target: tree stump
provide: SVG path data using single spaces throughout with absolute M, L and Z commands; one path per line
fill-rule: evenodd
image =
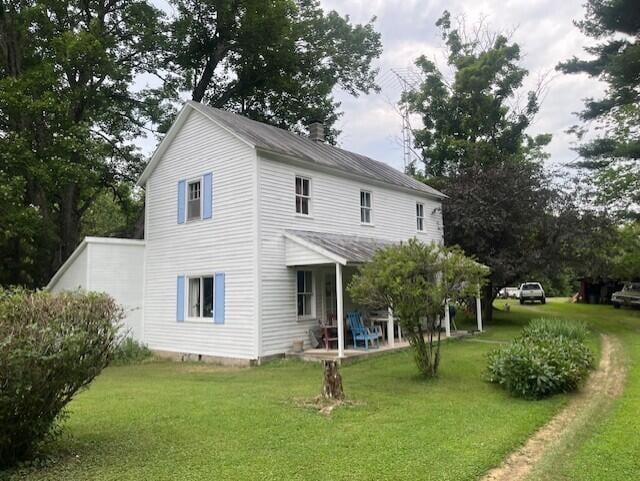
M 344 395 L 341 375 L 339 372 L 339 365 L 337 361 L 333 360 L 334 361 L 323 361 L 324 377 L 323 381 L 322 396 L 323 398 L 331 400 L 337 400 L 341 401 L 344 400 Z

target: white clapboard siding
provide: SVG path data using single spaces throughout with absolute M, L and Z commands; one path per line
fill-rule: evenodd
M 255 202 L 256 169 L 255 150 L 193 109 L 188 109 L 188 116 L 155 167 L 146 183 L 146 251 L 144 329 L 145 342 L 153 349 L 176 352 L 246 359 L 257 359 L 256 268 L 257 256 L 255 245 Z M 176 322 L 176 280 L 178 275 L 207 275 L 219 272 L 225 274 L 225 319 L 223 325 L 207 320 Z M 213 174 L 213 218 L 177 224 L 177 184 L 181 179 L 189 180 L 210 172 Z
M 89 291 L 108 293 L 124 309 L 123 330 L 127 335 L 142 342 L 143 292 L 144 241 L 126 239 L 86 237 L 70 257 L 54 276 L 46 289 L 54 292 L 81 289 Z
M 310 168 L 302 168 L 261 154 L 259 158 L 260 196 L 259 202 L 260 230 L 260 267 L 262 292 L 261 355 L 266 356 L 289 351 L 294 340 L 308 341 L 308 329 L 317 323 L 317 319 L 298 320 L 296 316 L 295 297 L 295 269 L 286 267 L 286 252 L 284 230 L 292 229 L 337 233 L 393 240 L 403 240 L 415 237 L 426 242 L 434 241 L 443 242 L 441 205 L 439 201 L 421 195 L 381 186 Z M 295 175 L 302 175 L 311 179 L 311 215 L 306 218 L 295 214 Z M 372 191 L 373 225 L 362 225 L 360 221 L 360 189 Z M 424 232 L 418 232 L 416 224 L 416 201 L 424 204 Z M 316 296 L 319 292 L 322 276 L 315 274 Z M 345 271 L 345 286 L 355 270 L 349 267 Z M 317 298 L 316 315 L 324 315 L 324 308 Z M 353 305 L 346 294 L 344 307 L 348 309 Z M 324 275 L 331 275 L 330 270 Z

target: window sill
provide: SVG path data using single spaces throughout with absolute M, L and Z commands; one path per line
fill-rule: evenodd
M 362 226 L 371 227 L 375 227 L 375 224 L 373 223 L 369 223 L 361 222 L 360 225 Z
M 218 325 L 220 324 L 215 322 L 213 317 L 211 318 L 189 318 L 185 319 L 186 320 L 181 322 L 185 323 L 192 324 L 197 324 Z
M 295 216 L 299 218 L 302 218 L 313 219 L 313 216 L 310 214 L 306 214 L 296 213 Z

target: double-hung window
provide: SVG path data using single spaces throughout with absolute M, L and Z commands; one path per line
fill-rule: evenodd
M 196 220 L 201 218 L 201 181 L 197 180 L 188 183 L 187 206 L 187 220 Z
M 214 300 L 214 280 L 213 276 L 203 276 L 201 277 L 190 277 L 188 287 L 188 312 L 190 318 L 213 318 Z
M 363 190 L 360 193 L 360 211 L 361 223 L 366 224 L 372 224 L 372 192 Z
M 299 176 L 295 176 L 295 191 L 296 213 L 302 215 L 310 215 L 310 203 L 311 199 L 310 192 L 310 179 L 305 177 Z
M 424 204 L 420 203 L 416 203 L 416 214 L 417 230 L 421 232 L 424 231 Z
M 297 285 L 296 289 L 297 295 L 297 316 L 300 318 L 309 317 L 313 315 L 313 277 L 311 271 L 296 271 L 297 279 L 296 278 Z

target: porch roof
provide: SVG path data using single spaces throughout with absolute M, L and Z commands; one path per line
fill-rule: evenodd
M 285 230 L 286 241 L 286 264 L 289 266 L 330 263 L 339 263 L 343 265 L 361 263 L 369 261 L 378 250 L 395 242 L 382 239 L 331 233 L 295 230 Z

